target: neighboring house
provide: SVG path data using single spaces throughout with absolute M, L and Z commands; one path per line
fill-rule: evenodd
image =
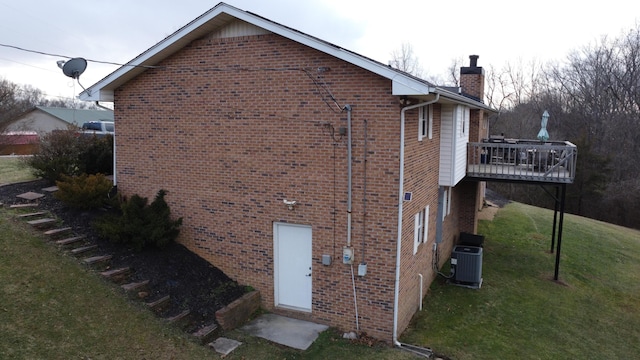
M 473 56 L 469 67 L 461 68 L 461 90 L 451 91 L 329 43 L 222 2 L 80 94 L 83 100 L 113 102 L 118 130 L 115 183 L 122 194 L 151 197 L 164 188 L 174 216 L 184 218 L 179 241 L 241 283 L 261 291 L 263 307 L 273 312 L 335 326 L 345 331 L 360 330 L 376 338 L 394 342 L 411 321 L 438 269 L 448 258 L 461 231 L 475 233 L 482 198 L 480 182 L 465 181 L 467 142 L 487 138 L 489 107 L 483 104 L 484 74 Z
M 84 122 L 97 121 L 108 121 L 113 122 L 113 111 L 107 110 L 94 110 L 50 107 L 40 106 L 36 106 L 31 110 L 26 112 L 10 122 L 6 131 L 35 131 L 40 136 L 55 130 L 64 130 L 70 127 L 81 128 Z

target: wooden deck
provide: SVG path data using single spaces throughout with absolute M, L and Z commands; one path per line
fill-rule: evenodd
M 573 183 L 575 176 L 575 170 L 577 158 L 577 149 L 575 145 L 569 142 L 560 142 L 556 141 L 543 143 L 535 140 L 526 140 L 508 139 L 500 142 L 485 141 L 480 143 L 469 143 L 468 150 L 467 177 L 480 180 L 495 180 L 552 183 Z

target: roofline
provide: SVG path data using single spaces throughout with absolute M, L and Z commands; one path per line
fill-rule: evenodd
M 438 87 L 433 91 L 441 95 L 441 96 L 456 102 L 459 102 L 469 106 L 472 108 L 477 109 L 488 111 L 488 112 L 497 114 L 499 111 L 490 107 L 482 102 L 473 99 L 457 93 L 452 92 L 442 88 Z
M 145 71 L 145 66 L 152 66 L 187 45 L 192 40 L 188 35 L 201 30 L 207 30 L 206 25 L 219 16 L 225 14 L 262 28 L 266 30 L 360 67 L 371 72 L 388 79 L 392 81 L 392 95 L 399 96 L 423 96 L 436 93 L 452 101 L 466 104 L 474 108 L 479 108 L 493 112 L 497 112 L 480 102 L 438 87 L 425 80 L 420 79 L 412 75 L 351 51 L 252 13 L 221 2 L 209 10 L 102 79 L 79 94 L 80 100 L 114 102 L 114 90 L 121 81 L 125 82 Z M 177 45 L 176 49 L 170 48 Z
M 128 74 L 135 76 L 142 72 L 141 67 L 153 65 L 167 56 L 164 52 L 172 45 L 176 44 L 192 32 L 203 27 L 211 20 L 222 14 L 226 14 L 320 51 L 363 68 L 388 79 L 393 82 L 392 91 L 393 95 L 428 95 L 435 86 L 425 81 L 418 80 L 409 75 L 378 62 L 322 40 L 274 22 L 249 12 L 241 10 L 225 3 L 220 3 L 216 6 L 167 37 L 101 80 L 80 93 L 80 99 L 87 101 L 100 101 L 113 102 L 113 90 L 108 87 L 122 77 Z

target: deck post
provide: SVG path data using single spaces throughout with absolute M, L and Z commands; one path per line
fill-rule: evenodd
M 559 186 L 556 186 L 556 194 L 554 198 L 554 216 L 553 223 L 551 244 L 550 253 L 554 253 L 555 242 L 556 236 L 556 232 L 557 216 L 559 209 L 559 190 L 560 190 Z
M 560 209 L 560 218 L 558 230 L 558 236 L 556 256 L 555 266 L 554 279 L 556 281 L 558 281 L 561 250 L 561 246 L 563 226 L 564 214 L 565 208 L 566 188 L 566 184 L 562 184 L 561 198 Z

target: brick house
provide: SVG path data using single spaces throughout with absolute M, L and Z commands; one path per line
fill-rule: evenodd
M 483 73 L 472 58 L 472 65 L 461 69 L 462 91 L 441 88 L 385 65 L 222 2 L 80 94 L 83 100 L 113 102 L 118 135 L 115 181 L 120 193 L 153 197 L 159 189 L 165 189 L 173 215 L 185 218 L 179 241 L 241 283 L 261 291 L 263 307 L 275 313 L 331 325 L 346 331 L 358 329 L 377 338 L 395 342 L 416 311 L 437 269 L 447 260 L 460 231 L 475 232 L 481 197 L 480 183 L 464 181 L 466 166 L 466 143 L 486 136 L 488 107 L 478 100 L 483 97 Z

